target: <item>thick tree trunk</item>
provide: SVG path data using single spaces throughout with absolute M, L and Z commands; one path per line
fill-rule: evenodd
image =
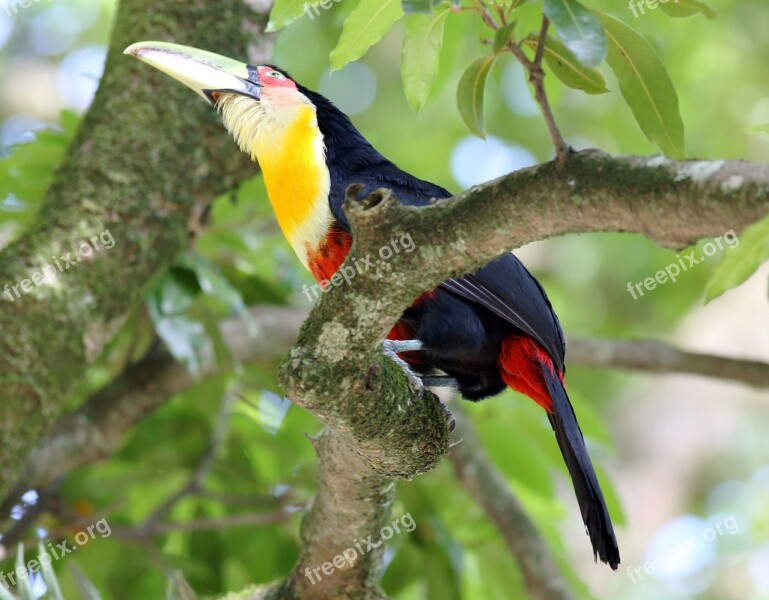
M 86 366 L 103 348 L 128 310 L 135 306 L 149 282 L 172 264 L 187 242 L 187 225 L 194 211 L 256 169 L 230 142 L 215 113 L 203 101 L 195 102 L 188 90 L 121 54 L 130 43 L 150 39 L 173 41 L 211 49 L 230 56 L 250 56 L 255 63 L 267 58 L 267 39 L 255 36 L 265 25 L 269 4 L 252 7 L 240 0 L 219 0 L 215 3 L 198 0 L 122 0 L 117 16 L 104 74 L 97 95 L 50 188 L 36 223 L 0 255 L 0 284 L 16 285 L 94 237 L 107 230 L 115 240 L 114 248 L 102 250 L 58 275 L 53 283 L 34 286 L 30 292 L 12 300 L 0 295 L 0 388 L 4 397 L 0 405 L 0 496 L 6 492 L 24 464 L 28 452 L 60 412 L 62 404 L 82 378 Z M 255 39 L 262 39 L 261 47 L 252 44 Z

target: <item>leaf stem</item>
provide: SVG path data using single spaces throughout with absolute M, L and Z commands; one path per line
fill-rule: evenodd
M 571 149 L 565 141 L 557 125 L 544 85 L 545 74 L 542 68 L 542 64 L 549 25 L 549 19 L 543 15 L 542 25 L 538 37 L 534 60 L 528 58 L 514 38 L 507 43 L 507 48 L 527 71 L 529 76 L 529 80 L 534 89 L 535 99 L 540 107 L 556 152 L 556 164 L 563 164 L 570 153 Z M 495 31 L 499 29 L 500 25 L 495 20 L 484 0 L 474 0 L 477 7 L 473 7 L 481 16 L 485 24 Z M 500 15 L 502 19 L 504 27 L 504 18 Z
M 544 72 L 542 68 L 542 61 L 544 53 L 549 23 L 547 16 L 543 16 L 542 26 L 540 30 L 534 61 L 528 61 L 529 80 L 534 88 L 536 101 L 540 105 L 548 130 L 556 151 L 556 162 L 562 164 L 566 159 L 571 149 L 563 138 L 557 125 L 544 86 Z M 518 45 L 511 43 L 523 55 L 522 51 Z

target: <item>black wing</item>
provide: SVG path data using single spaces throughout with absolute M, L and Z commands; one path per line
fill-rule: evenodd
M 441 286 L 462 297 L 480 304 L 502 318 L 511 323 L 538 341 L 550 355 L 560 371 L 564 371 L 565 346 L 562 329 L 545 292 L 539 283 L 513 254 L 506 254 L 473 273 L 461 278 L 446 280 Z

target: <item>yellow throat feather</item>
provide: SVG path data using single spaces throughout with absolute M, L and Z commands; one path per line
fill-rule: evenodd
M 304 265 L 308 267 L 308 253 L 322 244 L 333 221 L 328 200 L 330 177 L 326 164 L 323 137 L 318 127 L 315 108 L 304 96 L 295 90 L 276 93 L 269 99 L 265 97 L 258 101 L 236 94 L 228 94 L 221 97 L 217 105 L 225 125 L 243 151 L 259 162 L 262 171 L 269 198 L 281 230 Z M 305 101 L 297 101 L 297 96 Z

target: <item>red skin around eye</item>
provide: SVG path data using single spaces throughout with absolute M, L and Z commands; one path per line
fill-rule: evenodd
M 272 77 L 266 74 L 275 71 L 271 67 L 265 66 L 256 67 L 259 78 L 259 83 L 265 87 L 280 87 L 297 89 L 296 85 L 292 80 L 285 78 Z

